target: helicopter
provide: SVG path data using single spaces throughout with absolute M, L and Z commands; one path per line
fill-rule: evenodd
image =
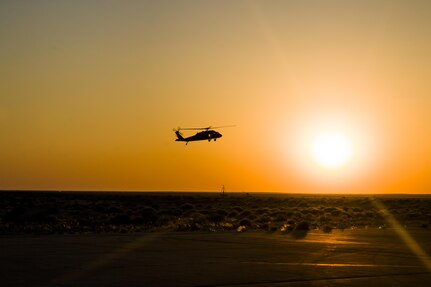
M 230 125 L 228 126 L 224 126 L 212 127 L 212 126 L 201 128 L 181 128 L 173 129 L 177 137 L 178 138 L 174 141 L 179 141 L 186 142 L 186 146 L 187 145 L 189 141 L 197 141 L 208 140 L 209 143 L 212 140 L 216 141 L 217 139 L 222 137 L 222 134 L 221 134 L 213 129 L 229 127 L 233 127 L 236 125 Z M 195 135 L 188 137 L 184 138 L 181 133 L 180 130 L 202 130 L 201 132 L 197 132 Z

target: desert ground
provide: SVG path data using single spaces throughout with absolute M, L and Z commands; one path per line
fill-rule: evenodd
M 19 192 L 0 192 L 0 286 L 381 286 L 428 286 L 431 279 L 431 237 L 430 222 L 431 198 L 427 196 L 376 196 L 230 194 L 144 193 Z

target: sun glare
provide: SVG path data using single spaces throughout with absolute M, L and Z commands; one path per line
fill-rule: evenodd
M 314 161 L 319 165 L 324 168 L 329 169 L 334 169 L 342 167 L 349 161 L 352 155 L 352 148 L 351 143 L 348 138 L 347 138 L 341 134 L 335 133 L 325 133 L 316 137 L 312 142 L 310 147 L 311 155 Z

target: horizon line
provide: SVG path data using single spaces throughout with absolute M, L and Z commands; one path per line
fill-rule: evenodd
M 79 192 L 108 193 L 113 192 L 122 193 L 210 193 L 221 194 L 223 191 L 193 190 L 114 190 L 86 189 L 0 189 L 0 192 L 65 192 Z M 327 192 L 323 193 L 317 192 L 291 192 L 269 191 L 225 191 L 224 194 L 267 194 L 290 195 L 336 195 L 345 196 L 358 195 L 365 196 L 386 195 L 384 196 L 393 195 L 397 195 L 410 196 L 419 195 L 423 196 L 430 195 L 431 197 L 431 192 L 427 193 L 399 193 L 395 192 L 389 193 L 362 193 L 354 192 L 356 193 L 333 192 Z

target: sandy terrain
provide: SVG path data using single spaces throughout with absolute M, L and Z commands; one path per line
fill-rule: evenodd
M 125 234 L 51 235 L 3 235 L 0 239 L 0 286 L 7 286 L 369 286 L 428 286 L 431 279 L 431 272 L 423 264 L 427 258 L 420 259 L 392 229 L 380 230 L 378 229 L 337 231 L 327 234 L 316 231 L 299 234 L 294 232 L 284 235 L 279 233 L 253 232 L 238 233 L 232 232 L 186 232 Z M 431 231 L 422 229 L 411 232 L 416 243 L 431 255 Z

